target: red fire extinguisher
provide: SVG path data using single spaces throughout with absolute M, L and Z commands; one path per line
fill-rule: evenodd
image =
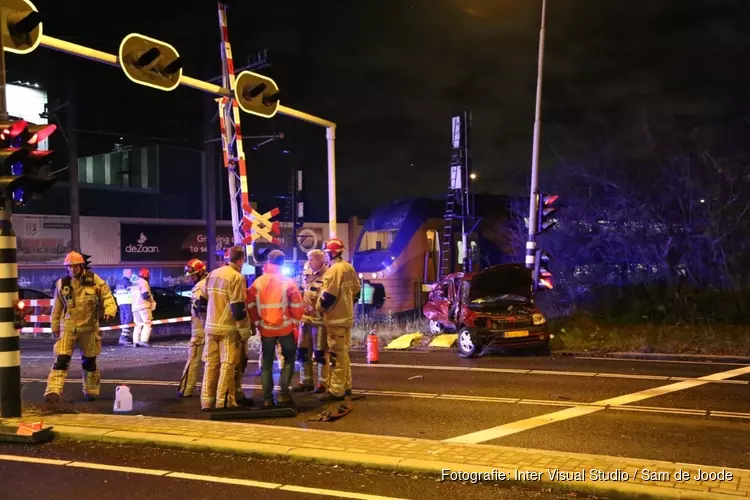
M 375 330 L 371 330 L 367 337 L 367 362 L 371 364 L 374 363 L 379 363 L 379 339 L 375 334 Z

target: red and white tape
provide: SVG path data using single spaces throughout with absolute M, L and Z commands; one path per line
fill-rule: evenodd
M 26 304 L 26 306 L 37 307 L 51 307 L 53 299 L 22 299 Z
M 166 324 L 186 322 L 191 320 L 190 316 L 152 321 L 152 325 Z M 52 333 L 52 329 L 49 327 L 45 328 L 25 327 L 20 330 L 23 333 Z M 129 324 L 119 325 L 114 326 L 100 327 L 99 331 L 107 331 L 120 330 L 127 327 L 135 327 L 134 322 Z M 46 318 L 43 316 L 27 316 L 27 318 Z M 45 317 L 49 318 L 49 315 Z M 33 322 L 30 319 L 29 322 Z

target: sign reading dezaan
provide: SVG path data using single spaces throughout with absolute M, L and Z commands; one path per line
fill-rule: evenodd
M 122 262 L 152 261 L 156 262 L 187 261 L 193 258 L 207 259 L 207 240 L 205 227 L 189 225 L 172 225 L 120 223 L 120 249 Z M 232 232 L 230 227 L 216 227 L 216 250 L 222 250 L 232 245 Z

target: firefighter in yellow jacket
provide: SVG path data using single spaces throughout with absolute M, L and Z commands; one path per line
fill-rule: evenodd
M 246 281 L 241 272 L 245 259 L 244 249 L 240 246 L 235 246 L 228 249 L 225 255 L 227 265 L 213 271 L 206 277 L 207 313 L 205 326 L 204 373 L 201 391 L 201 406 L 203 410 L 237 407 L 235 380 L 238 365 L 242 359 L 241 350 L 253 333 L 247 310 L 246 297 Z
M 297 353 L 297 359 L 300 363 L 300 382 L 291 390 L 295 392 L 312 391 L 316 393 L 325 393 L 328 376 L 328 343 L 321 313 L 316 308 L 323 284 L 322 277 L 327 269 L 326 256 L 322 250 L 314 249 L 307 253 L 308 258 L 303 273 L 305 280 L 303 296 L 305 311 L 299 327 L 300 331 Z
M 187 397 L 191 396 L 198 380 L 198 374 L 202 360 L 205 342 L 205 326 L 207 306 L 207 298 L 205 286 L 206 282 L 207 270 L 205 263 L 198 259 L 191 259 L 185 267 L 185 275 L 193 280 L 194 284 L 191 293 L 191 338 L 189 348 L 188 357 L 178 389 L 178 396 Z
M 97 275 L 88 270 L 84 257 L 79 252 L 70 252 L 63 261 L 69 275 L 56 281 L 51 318 L 51 330 L 58 338 L 54 346 L 55 360 L 48 377 L 45 398 L 48 403 L 57 403 L 62 392 L 75 344 L 79 346 L 82 357 L 83 392 L 90 401 L 100 394 L 100 375 L 97 363 L 97 357 L 101 351 L 101 337 L 99 333 L 99 317 L 102 312 L 105 321 L 115 317 L 117 310 L 117 305 L 107 284 Z
M 327 334 L 330 373 L 327 388 L 327 393 L 323 400 L 330 401 L 342 401 L 346 397 L 351 396 L 352 380 L 349 352 L 351 341 L 351 331 L 354 321 L 354 306 L 362 289 L 356 272 L 352 266 L 343 259 L 344 244 L 338 238 L 332 238 L 326 244 L 325 249 L 329 256 L 329 267 L 322 278 L 321 294 L 317 306 L 318 310 L 322 313 L 323 321 Z

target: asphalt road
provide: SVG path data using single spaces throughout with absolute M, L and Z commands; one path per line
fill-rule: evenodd
M 255 420 L 260 423 L 353 432 L 444 440 L 463 436 L 472 442 L 731 467 L 750 468 L 750 367 L 737 364 L 608 360 L 550 356 L 488 356 L 478 359 L 461 359 L 451 352 L 431 353 L 413 352 L 381 353 L 380 365 L 367 365 L 362 352 L 354 352 L 354 392 L 366 391 L 349 416 L 333 423 L 308 422 L 322 405 L 312 394 L 296 396 L 299 415 L 291 419 Z M 80 368 L 74 359 L 65 391 L 66 407 L 79 412 L 112 412 L 114 386 L 126 380 L 134 395 L 137 414 L 204 419 L 197 397 L 179 400 L 174 393 L 184 364 L 185 349 L 163 347 L 147 350 L 110 346 L 101 357 L 102 376 L 105 382 L 103 397 L 94 403 L 85 402 L 80 391 Z M 28 404 L 42 406 L 43 383 L 52 360 L 49 343 L 23 343 L 24 400 Z M 261 382 L 254 374 L 257 365 L 250 363 L 245 381 L 247 393 L 259 399 L 258 390 L 250 387 Z M 541 415 L 552 416 L 549 423 L 525 430 L 518 422 Z M 604 404 L 572 418 L 555 413 L 570 407 L 589 408 L 592 403 Z M 699 380 L 710 375 L 714 380 Z
M 439 476 L 434 478 L 302 463 L 154 448 L 88 443 L 55 442 L 39 446 L 0 445 L 0 475 L 3 479 L 0 497 L 4 500 L 26 500 L 36 498 L 48 500 L 153 499 L 166 500 L 234 498 L 271 498 L 283 500 L 358 498 L 365 500 L 395 500 L 399 499 L 430 500 L 457 498 L 472 500 L 555 500 L 573 497 L 587 499 L 597 497 L 540 489 L 529 489 L 505 485 L 442 481 Z M 42 463 L 46 460 L 59 461 L 55 463 Z M 329 490 L 320 495 L 318 489 Z

